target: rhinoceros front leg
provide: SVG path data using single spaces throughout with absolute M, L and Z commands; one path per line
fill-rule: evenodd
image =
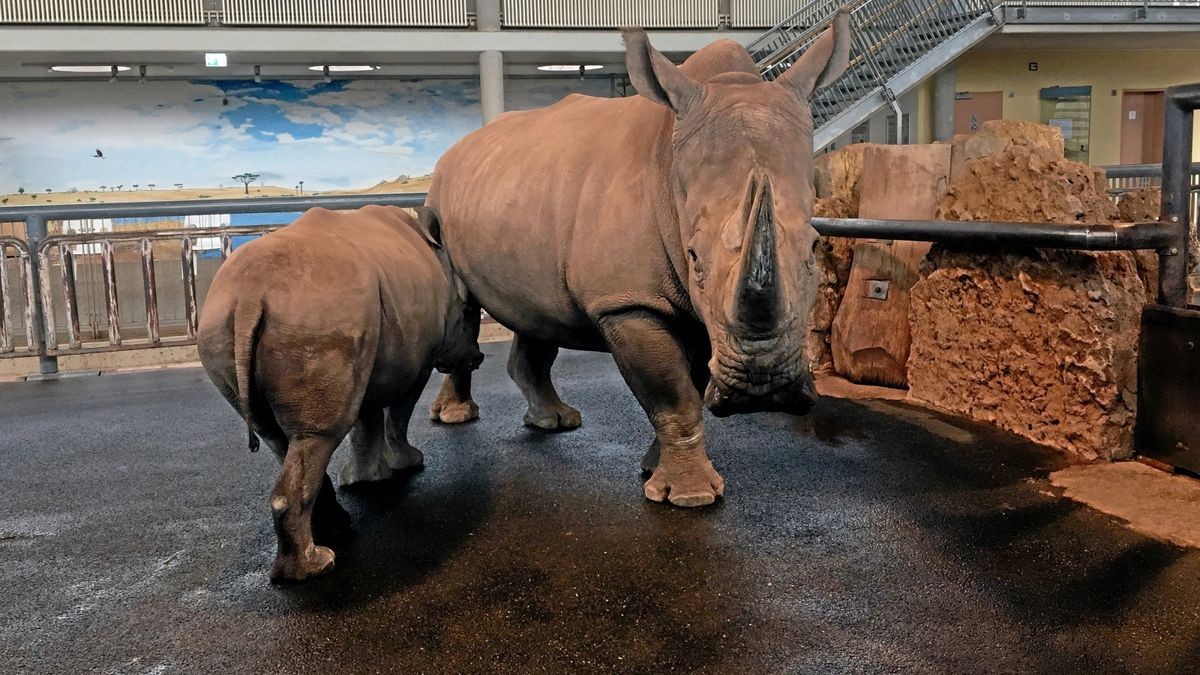
M 644 484 L 645 497 L 654 501 L 669 501 L 674 505 L 691 507 L 711 504 L 724 492 L 724 483 L 707 456 L 704 443 L 701 398 L 693 383 L 685 349 L 659 318 L 649 313 L 640 312 L 606 317 L 601 322 L 601 329 L 623 377 L 646 412 L 655 430 L 658 460 L 651 476 Z
M 547 430 L 561 429 L 566 431 L 581 426 L 581 416 L 579 411 L 563 402 L 559 397 L 551 379 L 551 369 L 558 352 L 557 345 L 515 334 L 511 348 L 507 368 L 509 374 L 528 402 L 528 410 L 524 417 L 524 423 L 529 426 Z
M 479 415 L 478 405 L 471 398 L 471 387 L 472 375 L 471 371 L 456 371 L 445 376 L 439 393 L 430 407 L 430 417 L 433 421 L 445 424 L 460 424 L 477 419 Z
M 351 453 L 339 474 L 339 482 L 344 486 L 366 482 L 390 480 L 396 473 L 423 466 L 423 454 L 408 443 L 407 436 L 409 420 L 423 385 L 407 393 L 385 410 L 377 407 L 363 408 L 351 435 Z
M 387 449 L 387 461 L 392 470 L 398 472 L 420 469 L 424 464 L 423 453 L 411 444 L 407 437 L 410 419 L 417 402 L 428 378 L 421 378 L 420 385 L 415 387 L 386 410 L 385 429 L 385 438 Z

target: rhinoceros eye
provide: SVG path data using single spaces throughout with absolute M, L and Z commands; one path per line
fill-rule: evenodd
M 698 286 L 702 289 L 705 280 L 706 274 L 699 260 L 694 248 L 689 246 L 687 249 L 687 253 L 692 264 L 692 268 L 696 278 Z

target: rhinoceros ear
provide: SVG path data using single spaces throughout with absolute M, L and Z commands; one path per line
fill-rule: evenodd
M 815 41 L 793 65 L 778 78 L 778 82 L 790 88 L 803 100 L 808 99 L 816 89 L 829 85 L 843 74 L 848 65 L 851 46 L 850 13 L 844 8 L 837 12 L 831 27 Z
M 441 228 L 440 217 L 437 211 L 433 207 L 425 206 L 416 208 L 418 218 L 414 224 L 414 229 L 433 247 L 439 249 L 443 248 L 441 236 Z
M 652 47 L 644 30 L 640 28 L 623 28 L 622 32 L 626 48 L 626 65 L 630 80 L 640 95 L 673 109 L 677 115 L 682 115 L 701 99 L 704 87 L 691 79 L 668 59 Z

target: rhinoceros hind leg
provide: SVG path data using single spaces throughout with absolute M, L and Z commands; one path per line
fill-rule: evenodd
M 335 555 L 332 550 L 314 543 L 312 530 L 314 507 L 328 478 L 325 472 L 330 458 L 343 435 L 307 436 L 290 439 L 280 476 L 271 496 L 270 503 L 278 540 L 278 553 L 269 573 L 272 581 L 298 581 L 327 572 L 333 568 Z
M 684 346 L 660 320 L 642 313 L 624 315 L 608 315 L 601 321 L 601 329 L 623 377 L 646 412 L 655 430 L 656 442 L 650 449 L 658 448 L 658 460 L 652 474 L 643 486 L 645 496 L 652 501 L 668 501 L 676 506 L 692 507 L 713 504 L 724 492 L 724 482 L 711 463 L 705 450 L 701 398 L 692 380 L 691 371 Z
M 430 409 L 430 417 L 433 421 L 445 424 L 462 424 L 479 418 L 479 407 L 471 398 L 471 371 L 466 371 L 450 373 L 444 378 L 442 386 Z
M 529 407 L 524 417 L 525 425 L 545 430 L 569 430 L 579 427 L 582 422 L 580 412 L 560 399 L 551 381 L 551 369 L 558 352 L 558 346 L 516 334 L 513 340 L 507 367 L 508 373 L 526 398 Z
M 313 508 L 312 525 L 314 541 L 325 546 L 345 540 L 352 532 L 352 526 L 350 514 L 343 508 L 337 500 L 336 491 L 330 478 L 326 475 Z

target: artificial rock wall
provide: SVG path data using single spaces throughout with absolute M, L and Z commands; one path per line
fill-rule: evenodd
M 1136 351 L 1142 307 L 1153 284 L 1153 256 L 1041 250 L 988 250 L 934 246 L 923 265 L 920 279 L 912 289 L 909 316 L 912 344 L 908 366 L 909 398 L 925 405 L 1003 428 L 1027 438 L 1087 458 L 1118 458 L 1130 455 L 1136 398 Z M 987 122 L 977 134 L 953 140 L 952 182 L 937 211 L 940 219 L 1073 223 L 1116 223 L 1126 213 L 1145 216 L 1154 210 L 1151 195 L 1131 196 L 1121 213 L 1108 196 L 1103 171 L 1064 159 L 1062 141 L 1056 129 L 1027 122 Z M 861 155 L 861 151 L 847 149 L 818 159 L 818 215 L 853 216 L 854 187 L 862 177 L 852 177 L 855 160 L 831 157 L 842 152 Z M 827 277 L 837 284 L 839 266 L 850 267 L 843 245 L 826 248 Z M 833 302 L 840 296 L 836 288 L 823 290 L 822 302 Z

